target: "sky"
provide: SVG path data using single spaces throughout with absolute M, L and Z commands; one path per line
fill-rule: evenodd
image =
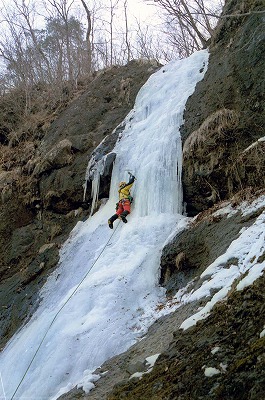
M 171 312 L 185 304 L 204 297 L 210 300 L 182 323 L 181 329 L 187 329 L 208 316 L 216 302 L 226 297 L 233 283 L 238 279 L 237 290 L 241 290 L 255 281 L 265 270 L 265 261 L 258 262 L 259 256 L 265 252 L 265 211 L 258 217 L 253 225 L 242 229 L 238 238 L 233 241 L 225 253 L 208 266 L 201 276 L 201 282 L 195 291 L 190 289 L 190 284 L 178 291 L 174 298 L 169 301 L 166 297 L 164 288 L 158 286 L 161 250 L 176 233 L 186 228 L 190 220 L 182 214 L 181 157 L 181 140 L 179 131 L 187 98 L 193 93 L 196 83 L 202 79 L 207 68 L 208 52 L 204 50 L 195 53 L 187 59 L 171 62 L 152 75 L 139 92 L 133 109 L 125 119 L 125 128 L 115 146 L 116 159 L 112 175 L 109 200 L 89 219 L 78 222 L 60 251 L 60 261 L 58 267 L 50 277 L 41 292 L 42 301 L 32 318 L 22 329 L 15 334 L 0 355 L 1 376 L 0 399 L 44 399 L 54 400 L 77 385 L 88 393 L 100 377 L 94 374 L 95 369 L 103 364 L 105 360 L 125 351 L 145 334 L 152 323 L 161 316 Z M 115 220 L 113 231 L 108 228 L 107 220 L 115 211 L 118 182 L 128 180 L 128 168 L 137 178 L 133 187 L 134 202 L 127 224 Z M 236 211 L 247 215 L 265 207 L 265 195 L 250 204 L 244 203 L 235 209 L 228 204 L 221 210 L 215 212 L 230 218 Z M 221 372 L 206 366 L 204 372 L 207 377 Z M 226 262 L 233 257 L 238 259 L 238 263 L 227 268 Z M 149 361 L 151 367 L 158 354 L 150 354 Z
M 155 26 L 160 23 L 158 15 L 157 7 L 149 2 L 145 2 L 144 0 L 127 0 L 127 11 L 129 23 L 135 25 L 135 18 L 140 22 L 149 26 Z M 29 0 L 24 3 L 32 8 L 32 4 L 36 3 L 34 20 L 35 22 L 35 26 L 40 29 L 45 27 L 45 21 L 43 17 L 48 17 L 47 6 L 43 5 L 45 0 Z M 96 7 L 96 17 L 102 17 L 103 13 L 102 11 L 105 5 L 105 20 L 109 20 L 111 12 L 107 11 L 111 4 L 111 0 L 102 0 L 101 3 L 103 6 L 99 8 L 99 2 L 87 0 L 87 3 L 91 10 Z M 84 9 L 80 0 L 76 0 L 73 2 L 68 1 L 71 6 L 72 14 L 78 18 L 81 16 L 84 26 L 86 26 L 86 18 Z M 117 7 L 115 7 L 114 19 L 115 25 L 119 25 L 120 22 L 124 20 L 124 1 L 120 0 Z M 0 0 L 0 13 L 4 5 L 9 9 L 15 9 L 14 4 L 14 0 Z M 0 18 L 0 25 L 3 30 L 3 18 Z M 18 4 L 20 4 L 22 0 L 18 0 Z M 112 0 L 112 4 L 116 2 Z M 33 11 L 31 15 L 33 16 Z M 95 2 L 96 6 L 94 6 Z M 123 26 L 124 22 L 122 22 Z
M 127 7 L 130 13 L 136 17 L 140 20 L 149 19 L 149 22 L 157 14 L 156 7 L 151 1 L 149 2 L 142 0 L 127 0 Z M 43 1 L 41 0 L 26 0 L 25 3 L 27 5 L 35 3 L 38 4 L 37 10 L 41 13 L 45 13 L 45 9 L 42 9 L 41 5 Z M 0 0 L 0 10 L 4 4 L 13 7 L 14 5 L 14 0 Z M 79 7 L 83 10 L 82 4 L 80 0 L 75 1 L 74 5 L 73 3 L 73 8 Z M 111 4 L 111 0 L 101 0 L 101 3 L 107 7 Z M 87 5 L 92 8 L 95 1 L 87 0 Z M 123 11 L 124 0 L 119 0 L 119 6 Z M 112 3 L 115 4 L 115 0 L 112 0 Z M 97 6 L 100 2 L 96 2 Z M 69 4 L 71 3 L 69 0 Z

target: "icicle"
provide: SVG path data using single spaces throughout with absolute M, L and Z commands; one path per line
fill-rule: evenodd
M 98 195 L 100 183 L 100 175 L 99 171 L 96 171 L 94 175 L 94 179 L 92 181 L 92 194 L 91 192 L 92 199 L 92 203 L 91 207 L 90 216 L 93 214 L 95 207 L 96 204 L 98 200 Z
M 95 155 L 92 155 L 88 163 L 85 176 L 85 182 L 83 186 L 84 188 L 83 201 L 85 201 L 87 188 L 87 185 L 90 180 L 90 177 L 92 166 L 94 166 L 96 162 L 95 159 Z
M 110 169 L 116 157 L 116 153 L 110 152 L 103 156 L 98 149 L 101 148 L 98 147 L 90 159 L 87 167 L 85 176 L 84 193 L 83 201 L 85 201 L 88 182 L 92 182 L 92 188 L 91 192 L 92 202 L 90 216 L 94 213 L 96 205 L 97 204 L 100 185 L 100 177 L 108 175 L 110 173 Z M 101 146 L 103 142 L 101 142 L 100 146 Z
M 115 143 L 119 137 L 120 138 L 127 122 L 124 121 L 116 127 L 111 134 L 105 137 L 97 147 L 96 147 L 91 156 L 88 163 L 85 176 L 85 182 L 83 186 L 84 190 L 83 197 L 83 201 L 87 200 L 86 199 L 87 186 L 89 181 L 92 181 L 92 195 L 93 199 L 92 204 L 92 214 L 97 201 L 100 182 L 100 175 L 107 175 L 116 157 L 116 153 L 112 151 L 114 142 Z M 130 112 L 127 118 L 130 116 Z
M 90 214 L 90 216 L 93 215 L 94 210 L 98 200 L 98 196 L 100 184 L 100 176 L 102 176 L 104 172 L 105 168 L 105 163 L 107 156 L 108 155 L 106 155 L 94 165 L 92 169 L 89 173 L 90 173 L 89 177 L 92 182 L 92 190 L 91 194 L 92 198 L 92 204 Z
M 108 154 L 104 156 L 98 161 L 96 161 L 96 157 L 93 154 L 88 164 L 85 177 L 85 181 L 84 200 L 85 200 L 87 184 L 90 180 L 92 183 L 92 192 L 91 190 L 92 203 L 91 207 L 90 216 L 92 215 L 95 209 L 98 200 L 98 196 L 100 185 L 100 178 L 104 173 L 105 169 L 105 165 Z

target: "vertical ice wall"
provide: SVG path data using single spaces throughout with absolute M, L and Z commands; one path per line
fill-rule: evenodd
M 137 178 L 137 183 L 134 190 L 134 214 L 141 216 L 163 213 L 182 213 L 182 192 L 181 181 L 182 159 L 182 147 L 179 129 L 183 121 L 183 111 L 188 97 L 192 94 L 196 82 L 203 77 L 204 72 L 194 63 L 192 68 L 188 59 L 178 63 L 171 62 L 149 78 L 148 82 L 143 86 L 137 96 L 134 109 L 126 118 L 126 126 L 121 135 L 122 140 L 118 141 L 113 151 L 120 155 L 116 159 L 113 172 L 110 197 L 114 202 L 117 197 L 116 190 L 119 181 L 128 180 L 127 170 L 133 172 Z M 102 168 L 102 161 L 99 161 L 97 173 L 96 166 L 93 166 L 96 180 L 93 185 L 94 203 L 98 192 L 98 181 Z M 193 58 L 197 58 L 202 64 L 207 61 L 202 61 L 205 53 L 201 52 L 195 54 Z

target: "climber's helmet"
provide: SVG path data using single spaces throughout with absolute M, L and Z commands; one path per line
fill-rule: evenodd
M 126 185 L 126 182 L 122 181 L 119 183 L 119 186 L 120 188 Z

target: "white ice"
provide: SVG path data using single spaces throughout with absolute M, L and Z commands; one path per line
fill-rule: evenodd
M 208 58 L 208 51 L 201 51 L 184 60 L 169 63 L 151 77 L 139 92 L 134 109 L 126 118 L 126 127 L 114 150 L 117 155 L 113 171 L 109 202 L 84 223 L 79 222 L 61 251 L 59 267 L 48 280 L 42 292 L 43 300 L 31 320 L 10 341 L 0 356 L 2 385 L 1 399 L 54 399 L 77 385 L 89 391 L 97 378 L 92 372 L 107 359 L 126 350 L 141 337 L 157 316 L 155 307 L 159 301 L 164 301 L 164 290 L 158 286 L 158 273 L 161 248 L 170 235 L 176 231 L 178 222 L 183 227 L 181 177 L 181 142 L 179 128 L 183 121 L 183 111 L 188 97 L 193 93 L 196 83 L 204 77 Z M 111 231 L 107 225 L 107 220 L 114 212 L 117 195 L 117 185 L 119 181 L 129 179 L 125 169 L 130 169 L 137 178 L 133 193 L 135 200 L 127 225 L 115 222 L 116 231 Z

